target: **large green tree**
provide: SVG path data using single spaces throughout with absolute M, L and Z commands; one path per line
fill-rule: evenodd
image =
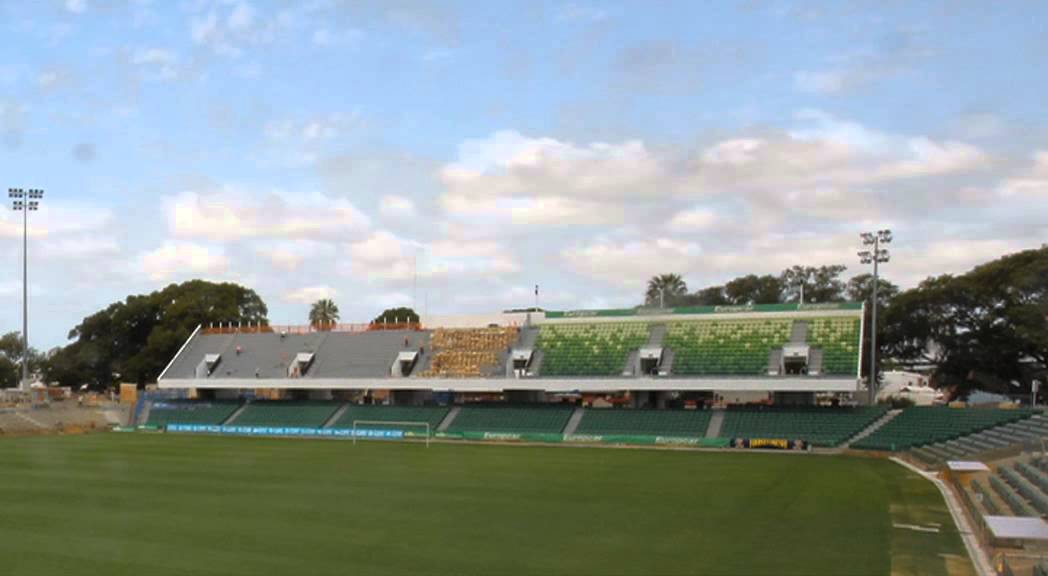
M 791 302 L 799 302 L 803 285 L 804 303 L 825 303 L 842 301 L 845 297 L 845 282 L 840 278 L 847 268 L 843 265 L 815 266 L 795 266 L 783 271 L 780 277 L 784 300 Z
M 312 327 L 319 328 L 332 325 L 338 322 L 340 317 L 338 307 L 332 299 L 320 299 L 312 304 L 309 313 L 309 322 Z
M 406 307 L 398 307 L 385 310 L 371 322 L 375 324 L 413 323 L 418 323 L 420 320 L 418 315 L 412 308 Z
M 864 273 L 850 279 L 847 283 L 845 292 L 849 301 L 865 303 L 863 330 L 862 374 L 867 376 L 869 372 L 869 362 L 868 358 L 869 346 L 872 330 L 872 297 L 873 279 L 872 274 Z M 878 352 L 877 356 L 878 374 L 882 373 L 882 368 L 885 364 L 890 352 L 890 345 L 888 341 L 888 331 L 885 319 L 892 304 L 899 293 L 899 287 L 883 278 L 878 278 L 878 292 L 877 296 L 878 308 L 877 345 Z
M 1034 378 L 1044 380 L 1048 357 L 1048 245 L 1040 248 L 1008 255 L 958 276 L 945 275 L 927 279 L 915 288 L 902 293 L 893 299 L 885 314 L 887 345 L 892 356 L 903 362 L 934 365 L 939 383 L 956 386 L 962 392 L 975 387 L 1002 392 L 1026 392 Z
M 670 307 L 678 304 L 682 297 L 686 296 L 688 292 L 687 284 L 679 274 L 662 274 L 651 277 L 648 282 L 645 297 L 645 305 L 650 306 L 660 306 L 660 304 Z
M 0 338 L 0 388 L 17 387 L 21 381 L 21 375 L 24 346 L 21 333 L 12 331 L 5 334 Z M 43 360 L 42 356 L 34 349 L 30 347 L 28 355 L 28 361 L 30 374 L 37 372 L 41 367 Z
M 173 284 L 147 295 L 133 295 L 83 319 L 68 335 L 73 342 L 52 354 L 45 373 L 49 380 L 71 385 L 107 386 L 117 381 L 144 383 L 154 381 L 195 327 L 212 323 L 266 323 L 267 307 L 254 291 L 232 283 L 216 283 L 194 280 L 179 284 Z
M 739 277 L 724 285 L 724 294 L 730 303 L 736 305 L 774 304 L 782 302 L 783 287 L 781 278 L 771 275 L 749 275 Z

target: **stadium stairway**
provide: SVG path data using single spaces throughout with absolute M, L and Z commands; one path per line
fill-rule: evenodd
M 843 449 L 847 449 L 854 443 L 859 441 L 875 432 L 883 426 L 899 415 L 903 411 L 900 409 L 893 409 L 871 424 L 848 441 L 842 446 Z
M 722 409 L 714 409 L 712 412 L 709 424 L 705 436 L 708 438 L 718 438 L 725 418 L 725 411 Z
M 584 409 L 580 407 L 581 408 L 576 408 L 565 427 L 563 433 L 565 435 L 570 435 L 574 434 L 585 413 Z
M 219 425 L 230 425 L 234 424 L 236 420 L 243 412 L 247 407 L 247 403 L 241 405 L 232 413 L 224 420 Z
M 325 429 L 332 428 L 340 419 L 346 412 L 350 408 L 350 404 L 343 404 L 337 409 L 321 427 Z
M 446 416 L 440 423 L 437 427 L 437 432 L 446 432 L 448 428 L 453 422 L 460 412 L 462 408 L 461 406 L 453 406 Z
M 804 321 L 795 321 L 791 327 L 790 340 L 789 340 L 791 344 L 803 344 L 807 342 L 808 330 L 808 324 Z

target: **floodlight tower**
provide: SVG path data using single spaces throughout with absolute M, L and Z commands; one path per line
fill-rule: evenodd
M 868 386 L 869 392 L 869 402 L 872 406 L 876 401 L 877 376 L 876 371 L 876 356 L 877 352 L 876 341 L 878 292 L 879 276 L 879 263 L 886 263 L 891 259 L 887 249 L 881 248 L 881 244 L 889 244 L 892 240 L 892 234 L 890 230 L 884 229 L 873 232 L 865 232 L 860 234 L 864 246 L 872 246 L 872 248 L 857 252 L 862 264 L 873 264 L 873 273 L 871 325 Z
M 27 260 L 28 254 L 27 250 L 28 238 L 28 211 L 37 211 L 44 194 L 44 190 L 38 189 L 24 190 L 20 188 L 9 188 L 9 197 L 12 201 L 12 210 L 23 212 L 23 323 L 22 338 L 23 342 L 22 361 L 22 389 L 28 389 L 29 385 L 28 356 L 29 352 L 28 337 L 28 300 L 27 277 Z

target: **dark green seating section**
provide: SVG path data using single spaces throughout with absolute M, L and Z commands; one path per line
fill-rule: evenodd
M 972 488 L 980 497 L 981 505 L 988 515 L 1000 515 L 1000 510 L 996 504 L 987 488 L 977 481 L 973 480 L 971 484 Z
M 844 442 L 864 429 L 886 413 L 887 407 L 859 408 L 781 408 L 762 407 L 758 408 L 735 408 L 727 410 L 720 432 L 720 438 L 762 438 L 796 440 L 804 440 L 815 446 L 835 446 Z
M 1015 516 L 1033 516 L 1037 515 L 1033 511 L 1014 490 L 997 475 L 991 475 L 989 479 L 990 484 L 993 489 L 1007 505 Z
M 147 425 L 162 426 L 169 424 L 185 424 L 216 425 L 220 424 L 232 414 L 239 406 L 239 402 L 215 402 L 179 400 L 175 401 L 159 401 L 152 404 L 148 417 Z
M 569 420 L 574 407 L 557 405 L 544 406 L 500 405 L 464 405 L 449 426 L 448 432 L 547 433 L 561 433 Z
M 317 401 L 256 401 L 248 404 L 231 424 L 241 426 L 297 427 L 302 428 L 320 428 L 331 417 L 341 404 L 333 402 Z
M 337 428 L 353 428 L 354 420 L 365 420 L 381 422 L 423 422 L 429 424 L 431 433 L 436 432 L 437 427 L 446 416 L 449 410 L 447 406 L 386 406 L 364 405 L 350 405 L 344 413 L 340 415 L 332 427 Z M 419 425 L 411 426 L 405 426 L 397 424 L 382 424 L 374 422 L 358 423 L 357 428 L 380 429 L 401 429 L 407 431 L 423 433 L 425 428 Z
M 770 351 L 781 347 L 789 341 L 793 319 L 741 319 L 737 320 L 707 320 L 672 322 L 668 324 L 663 346 L 672 349 L 674 354 L 672 373 L 679 375 L 767 375 Z
M 546 324 L 541 326 L 536 345 L 544 354 L 540 370 L 541 376 L 619 376 L 624 370 L 629 354 L 646 344 L 649 338 L 649 325 L 643 322 L 617 322 L 613 323 L 567 324 Z
M 860 319 L 849 317 L 829 317 L 809 319 L 807 341 L 810 346 L 822 349 L 822 374 L 831 375 L 857 375 L 859 357 Z
M 963 436 L 1030 417 L 1033 413 L 1028 410 L 1014 410 L 983 408 L 916 407 L 907 409 L 869 436 L 854 444 L 853 448 L 893 451 L 905 450 L 924 445 L 956 439 Z
M 704 437 L 712 414 L 706 410 L 658 410 L 636 409 L 586 409 L 574 434 L 599 435 L 638 435 L 688 437 Z
M 1026 500 L 1039 515 L 1048 515 L 1048 495 L 1037 485 L 1014 468 L 1003 464 L 998 470 L 999 475 Z

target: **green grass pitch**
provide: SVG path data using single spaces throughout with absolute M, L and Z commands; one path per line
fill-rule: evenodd
M 59 574 L 150 575 L 567 574 L 696 574 L 723 575 L 972 574 L 964 549 L 939 493 L 932 484 L 886 460 L 805 455 L 435 444 L 307 440 L 238 438 L 113 433 L 82 436 L 0 439 L 0 561 L 7 576 Z M 893 524 L 940 524 L 939 533 L 893 528 Z

